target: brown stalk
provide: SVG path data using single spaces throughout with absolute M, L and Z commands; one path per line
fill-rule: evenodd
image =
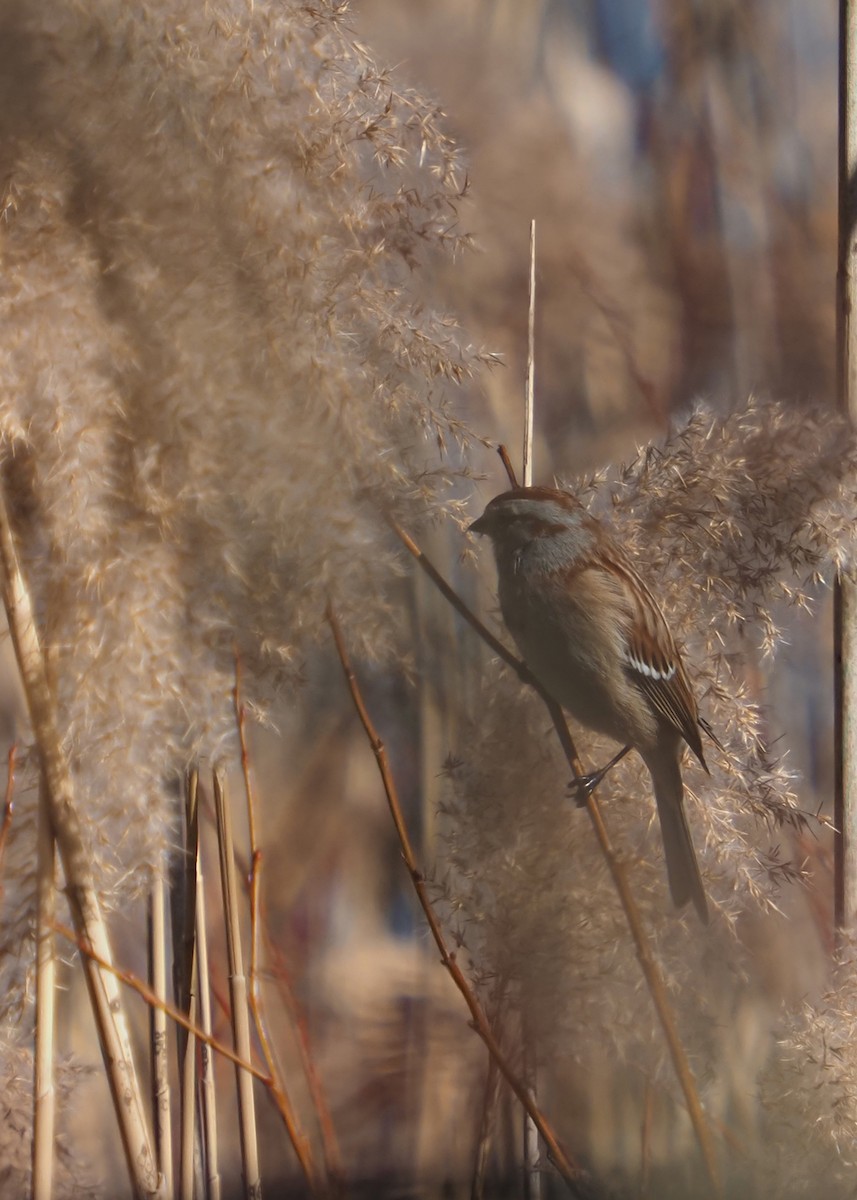
M 497 448 L 497 452 L 500 457 L 509 478 L 510 487 L 515 488 L 518 486 L 516 475 L 506 446 L 501 443 Z
M 244 969 L 231 817 L 231 808 L 226 789 L 225 775 L 216 768 L 213 777 L 223 907 L 233 1039 L 237 1055 L 245 1061 L 250 1061 L 251 1051 L 247 980 Z M 261 1184 L 253 1078 L 244 1070 L 236 1068 L 236 1081 L 242 1170 L 246 1200 L 254 1200 L 261 1195 Z M 268 1071 L 270 1087 L 274 1079 Z
M 224 1043 L 209 1035 L 199 1026 L 195 1024 L 176 1006 L 158 996 L 151 987 L 133 973 L 104 959 L 69 927 L 60 922 L 52 923 L 53 930 L 76 946 L 81 953 L 138 994 L 149 1006 L 162 1009 L 173 1021 L 187 1032 L 208 1045 L 217 1052 L 266 1086 L 270 1086 L 271 1080 L 264 1070 L 248 1060 L 243 1058 Z
M 198 974 L 196 928 L 197 918 L 196 903 L 199 860 L 198 797 L 198 771 L 195 767 L 188 771 L 185 780 L 185 828 L 184 855 L 180 860 L 181 876 L 177 884 L 177 893 L 180 897 L 181 930 L 176 929 L 178 944 L 175 948 L 174 957 L 177 978 L 176 997 L 189 1022 L 196 1026 L 198 1011 Z M 181 1095 L 180 1115 L 179 1200 L 194 1200 L 197 1097 L 196 1040 L 192 1033 L 177 1037 Z
M 172 1101 L 169 1072 L 167 1016 L 161 1007 L 152 1007 L 150 1011 L 150 1067 L 155 1146 L 166 1195 L 173 1197 Z M 165 881 L 160 869 L 153 873 L 150 888 L 148 921 L 150 978 L 153 991 L 164 1000 L 167 995 L 166 913 Z
M 33 605 L 20 565 L 4 492 L 0 487 L 0 589 L 40 761 L 46 803 L 65 878 L 65 889 L 76 932 L 83 943 L 95 949 L 99 960 L 85 955 L 83 963 L 90 1001 L 132 1188 L 137 1197 L 163 1196 L 163 1184 L 157 1172 L 153 1143 L 141 1085 L 132 1054 L 130 1031 L 116 979 L 102 966 L 113 960 L 109 936 L 95 882 L 89 845 L 81 827 L 71 769 L 58 726 L 55 698 L 48 680 L 44 653 L 35 620 Z
M 480 1003 L 459 965 L 455 953 L 449 950 L 439 921 L 432 906 L 409 836 L 384 745 L 375 728 L 367 709 L 349 658 L 341 631 L 332 607 L 328 604 L 326 616 L 331 628 L 337 652 L 354 705 L 375 757 L 393 822 L 399 839 L 402 855 L 419 902 L 444 966 L 461 994 L 471 1014 L 471 1025 L 485 1045 L 500 1071 L 524 1108 L 534 1121 L 547 1147 L 551 1159 L 572 1192 L 577 1194 L 582 1181 L 581 1169 L 562 1148 L 550 1123 L 537 1107 L 500 1045 Z
M 221 1200 L 221 1182 L 219 1170 L 219 1149 L 214 1065 L 210 1045 L 203 1040 L 200 1045 L 202 1116 L 201 1120 L 205 1159 L 205 1190 L 206 1200 Z M 196 933 L 197 999 L 200 1021 L 203 1030 L 209 1038 L 212 1033 L 211 1000 L 210 995 L 204 879 L 203 870 L 199 867 L 196 876 Z
M 246 878 L 250 904 L 251 942 L 249 977 L 249 1006 L 259 1044 L 271 1078 L 275 1081 L 279 1099 L 278 1106 L 308 1182 L 318 1190 L 320 1186 L 317 1169 L 309 1140 L 288 1097 L 283 1077 L 268 1030 L 259 977 L 259 947 L 260 931 L 267 928 L 261 908 L 261 874 L 263 858 L 256 836 L 255 795 L 246 736 L 246 716 L 240 689 L 240 658 L 235 654 L 235 682 L 233 697 L 247 807 L 250 862 Z M 341 1177 L 341 1168 L 330 1116 L 315 1073 L 305 1073 L 322 1134 L 325 1162 L 332 1179 Z M 304 1043 L 299 1032 L 297 1041 L 303 1051 Z
M 388 518 L 394 532 L 447 599 L 493 650 L 514 669 L 521 679 L 535 688 L 546 704 L 578 789 L 579 796 L 589 815 L 600 848 L 616 888 L 630 929 L 638 959 L 664 1033 L 674 1068 L 703 1157 L 710 1180 L 716 1192 L 720 1191 L 719 1173 L 712 1137 L 705 1118 L 696 1086 L 678 1030 L 663 978 L 656 961 L 622 863 L 613 847 L 597 801 L 593 793 L 582 786 L 585 773 L 561 708 L 541 687 L 529 671 L 483 624 L 450 586 L 412 539 L 396 522 Z

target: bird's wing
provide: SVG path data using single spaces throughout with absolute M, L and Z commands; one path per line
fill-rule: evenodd
M 685 739 L 706 770 L 698 723 L 698 711 L 689 680 L 679 652 L 660 608 L 649 590 L 631 566 L 620 555 L 603 559 L 605 568 L 614 574 L 624 593 L 627 621 L 625 633 L 624 664 L 626 672 L 647 698 L 655 711 Z

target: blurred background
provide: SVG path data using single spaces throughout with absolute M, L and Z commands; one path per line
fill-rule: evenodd
M 359 0 L 352 8 L 357 31 L 385 62 L 436 97 L 469 159 L 472 206 L 464 216 L 479 249 L 443 282 L 467 328 L 477 330 L 507 364 L 489 380 L 491 435 L 515 440 L 526 351 L 528 221 L 538 225 L 537 375 L 540 443 L 535 457 L 543 478 L 619 456 L 698 396 L 728 403 L 753 391 L 798 401 L 832 394 L 836 189 L 836 5 L 802 0 L 699 3 L 694 0 L 497 0 L 446 2 Z

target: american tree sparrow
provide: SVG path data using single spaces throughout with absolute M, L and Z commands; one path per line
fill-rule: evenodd
M 672 898 L 678 908 L 691 899 L 702 921 L 708 923 L 708 908 L 684 810 L 680 759 L 684 740 L 705 768 L 696 704 L 682 660 L 663 614 L 652 594 L 597 520 L 570 494 L 544 486 L 513 489 L 494 498 L 469 530 L 490 536 L 495 551 L 502 615 L 528 667 L 549 694 L 583 724 L 639 751 L 652 777 Z

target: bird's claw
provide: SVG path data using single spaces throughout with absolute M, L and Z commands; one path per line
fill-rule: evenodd
M 615 765 L 628 754 L 631 749 L 630 745 L 624 747 L 603 767 L 595 772 L 577 776 L 569 784 L 570 792 L 576 793 L 576 802 L 579 807 L 585 807 L 591 794 Z
M 568 785 L 570 794 L 575 800 L 578 807 L 585 807 L 591 794 L 604 777 L 602 771 L 592 773 L 575 777 Z

